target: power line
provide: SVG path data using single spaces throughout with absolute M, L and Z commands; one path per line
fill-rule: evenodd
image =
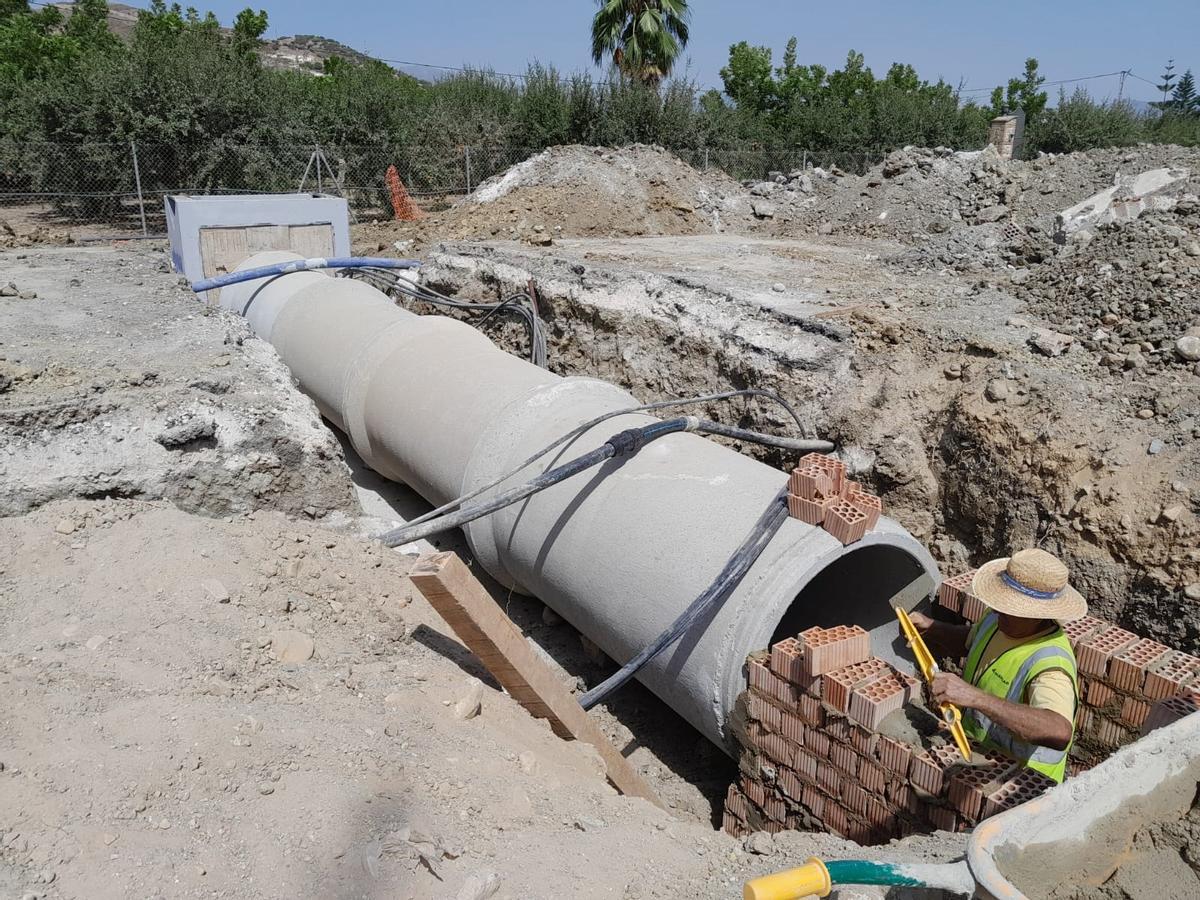
M 1117 71 L 1103 74 L 1077 77 L 1043 82 L 1043 86 L 1052 86 L 1111 77 L 1122 75 L 1124 70 Z M 961 90 L 960 93 L 971 93 L 990 92 L 996 88 L 970 88 Z

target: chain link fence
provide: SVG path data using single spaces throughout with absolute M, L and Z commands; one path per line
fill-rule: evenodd
M 473 191 L 482 182 L 539 152 L 541 148 L 470 146 L 417 147 L 376 144 L 263 145 L 218 141 L 201 145 L 128 142 L 96 143 L 53 143 L 0 141 L 0 231 L 18 224 L 25 230 L 99 226 L 118 234 L 160 235 L 165 233 L 164 196 L 170 194 L 325 192 L 347 197 L 354 222 L 392 218 L 387 172 L 393 165 L 409 193 L 432 212 Z M 720 170 L 739 180 L 766 178 L 773 171 L 789 172 L 813 164 L 860 173 L 883 157 L 881 152 L 813 152 L 799 148 L 773 149 L 754 147 L 711 149 L 701 147 L 672 150 L 698 170 Z

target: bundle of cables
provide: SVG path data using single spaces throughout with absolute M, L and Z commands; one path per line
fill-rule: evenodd
M 538 313 L 536 301 L 529 293 L 519 292 L 497 303 L 479 302 L 466 302 L 449 297 L 427 286 L 410 280 L 401 271 L 379 268 L 366 267 L 342 270 L 342 277 L 360 278 L 391 297 L 401 296 L 409 299 L 482 317 L 474 325 L 481 328 L 490 321 L 503 315 L 514 316 L 523 322 L 528 336 L 530 362 L 545 369 L 547 363 L 547 353 L 544 329 Z

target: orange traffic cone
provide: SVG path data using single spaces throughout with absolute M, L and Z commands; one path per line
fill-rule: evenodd
M 424 213 L 411 198 L 402 182 L 394 165 L 389 165 L 385 178 L 389 191 L 395 219 L 402 221 L 414 221 L 423 217 Z

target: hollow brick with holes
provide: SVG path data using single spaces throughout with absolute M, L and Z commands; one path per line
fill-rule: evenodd
M 832 498 L 822 498 L 806 499 L 793 494 L 788 494 L 788 510 L 790 516 L 811 525 L 818 526 L 823 524 L 828 507 L 835 502 Z
M 1140 729 L 1148 717 L 1151 707 L 1150 703 L 1132 696 L 1127 696 L 1124 701 L 1121 708 L 1120 721 L 1131 728 Z
M 880 736 L 877 746 L 877 756 L 884 769 L 904 779 L 908 777 L 913 751 L 911 746 L 907 744 L 886 736 Z
M 845 744 L 836 743 L 831 746 L 829 761 L 843 773 L 851 778 L 856 777 L 860 757 L 852 748 Z
M 1110 623 L 1092 616 L 1084 616 L 1083 618 L 1060 625 L 1073 649 L 1082 641 L 1094 636 L 1113 627 Z
M 861 814 L 865 812 L 867 804 L 868 795 L 861 785 L 852 781 L 848 781 L 843 790 L 843 799 L 848 809 L 853 812 Z
M 865 530 L 870 531 L 876 528 L 882 512 L 882 501 L 876 495 L 864 492 L 860 492 L 845 498 L 849 502 L 866 516 Z
M 1200 668 L 1200 659 L 1180 651 L 1171 651 L 1171 653 L 1159 659 L 1147 669 L 1141 693 L 1150 700 L 1164 699 L 1177 693 L 1195 677 Z
M 953 832 L 957 830 L 958 824 L 958 819 L 956 814 L 953 810 L 939 806 L 931 806 L 928 811 L 930 823 L 938 830 Z
M 818 496 L 828 498 L 834 494 L 832 479 L 823 467 L 816 465 L 808 465 L 795 468 L 790 475 L 788 487 L 789 494 L 794 495 L 802 499 L 812 501 Z
M 812 627 L 800 633 L 797 638 L 801 653 L 803 673 L 810 677 L 816 677 L 852 664 L 865 661 L 870 657 L 870 635 L 858 625 L 849 626 L 839 625 L 831 628 Z
M 770 669 L 778 677 L 790 682 L 795 682 L 797 676 L 803 674 L 803 665 L 802 661 L 803 647 L 796 638 L 787 638 L 778 642 L 772 646 L 770 656 Z
M 1109 663 L 1108 676 L 1114 687 L 1123 692 L 1133 694 L 1141 691 L 1147 669 L 1167 654 L 1170 648 L 1156 641 L 1149 639 L 1141 639 L 1131 646 L 1113 655 Z
M 879 736 L 873 731 L 858 725 L 853 725 L 850 730 L 849 740 L 854 749 L 864 756 L 871 758 L 874 754 L 875 746 Z
M 1105 716 L 1098 716 L 1095 731 L 1095 739 L 1102 746 L 1109 748 L 1115 748 L 1128 741 L 1129 733 L 1115 720 Z
M 846 480 L 846 473 L 845 464 L 831 456 L 817 453 L 811 453 L 801 457 L 799 464 L 801 468 L 810 465 L 818 466 L 827 473 L 831 480 L 833 493 L 840 494 L 844 488 Z
M 1093 679 L 1088 679 L 1086 690 L 1086 702 L 1093 707 L 1102 708 L 1108 705 L 1113 699 L 1115 695 L 1113 689 L 1103 682 Z
M 793 769 L 801 780 L 816 781 L 819 759 L 808 747 L 798 750 L 793 756 Z
M 834 766 L 827 761 L 818 764 L 817 779 L 818 785 L 825 789 L 831 795 L 836 795 L 840 794 L 842 782 L 842 776 Z
M 1182 718 L 1195 712 L 1200 709 L 1200 705 L 1194 696 L 1177 696 L 1163 699 L 1153 704 L 1141 729 L 1141 734 L 1145 735 L 1159 728 L 1170 725 Z
M 797 745 L 804 745 L 806 726 L 799 717 L 792 713 L 783 710 L 780 714 L 780 731 L 785 739 Z
M 971 583 L 976 571 L 973 569 L 943 580 L 939 586 L 937 593 L 937 601 L 939 605 L 954 612 L 961 612 L 964 595 L 969 593 Z
M 807 725 L 818 727 L 824 724 L 824 711 L 818 698 L 810 695 L 806 694 L 799 698 L 797 706 L 797 714 Z
M 1111 657 L 1135 644 L 1139 639 L 1135 634 L 1124 629 L 1115 627 L 1083 640 L 1075 649 L 1079 672 L 1106 679 L 1108 672 L 1108 664 Z
M 815 732 L 807 735 L 806 747 L 812 750 L 813 754 L 819 758 L 823 759 L 827 759 L 830 751 L 831 741 L 827 735 L 820 732 Z
M 822 527 L 843 545 L 849 545 L 862 539 L 866 531 L 868 516 L 852 502 L 842 499 L 826 507 Z
M 882 767 L 867 759 L 861 759 L 858 768 L 858 778 L 864 789 L 872 793 L 881 794 L 885 790 L 888 775 Z
M 986 614 L 987 608 L 979 598 L 974 595 L 966 592 L 963 596 L 961 614 L 963 618 L 972 623 L 980 621 Z
M 829 718 L 825 730 L 832 741 L 839 743 L 844 743 L 848 742 L 851 727 L 851 723 L 845 718 L 838 716 Z
M 851 692 L 857 687 L 879 678 L 889 669 L 886 663 L 879 659 L 873 657 L 862 662 L 847 666 L 824 675 L 823 694 L 825 702 L 831 707 L 843 713 L 847 711 Z

